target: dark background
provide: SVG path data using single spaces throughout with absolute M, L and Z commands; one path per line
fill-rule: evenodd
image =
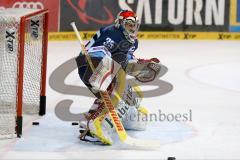
M 69 24 L 74 20 L 79 29 L 87 31 L 92 30 L 98 30 L 100 27 L 112 24 L 114 21 L 117 14 L 121 9 L 116 0 L 86 0 L 85 7 L 83 8 L 79 7 L 79 3 L 82 3 L 82 0 L 61 0 L 60 2 L 61 10 L 60 14 L 61 18 L 60 29 L 62 31 L 73 31 Z M 192 31 L 201 32 L 206 31 L 225 32 L 229 30 L 229 11 L 230 5 L 229 1 L 226 1 L 225 8 L 225 21 L 223 26 L 210 25 L 212 26 L 202 24 L 204 25 L 185 25 L 185 21 L 179 25 L 174 25 L 169 23 L 167 18 L 168 10 L 168 0 L 163 0 L 162 24 L 150 24 L 146 24 L 144 20 L 145 18 L 143 13 L 142 21 L 140 29 L 142 31 Z M 90 19 L 89 18 L 88 23 L 82 21 L 77 12 L 73 9 L 69 3 L 69 1 L 77 7 L 79 11 L 87 15 L 100 20 L 105 20 L 109 18 L 104 9 L 105 6 L 112 14 L 113 18 L 111 22 L 107 23 L 99 23 L 95 22 Z M 152 19 L 153 23 L 155 18 L 155 0 L 149 0 L 150 2 L 151 11 Z M 202 21 L 204 22 L 205 12 L 205 8 L 206 0 L 203 0 L 203 9 L 201 12 Z M 135 12 L 137 8 L 138 1 L 135 0 L 135 4 L 128 4 Z

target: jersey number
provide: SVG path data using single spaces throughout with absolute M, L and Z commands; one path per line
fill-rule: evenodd
M 106 38 L 106 42 L 102 43 L 105 44 L 103 45 L 110 49 L 112 49 L 114 47 L 114 43 L 116 43 L 110 38 Z

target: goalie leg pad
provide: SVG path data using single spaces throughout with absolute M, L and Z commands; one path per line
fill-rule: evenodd
M 96 137 L 99 138 L 99 139 L 103 144 L 112 145 L 113 141 L 111 137 L 112 135 L 111 129 L 110 131 L 109 128 L 108 124 L 103 123 L 106 122 L 101 120 L 102 116 L 101 116 L 99 117 L 94 120 L 90 120 L 88 125 L 89 127 L 90 133 Z
M 104 119 L 105 115 L 101 115 L 93 120 L 92 119 L 87 122 L 87 124 L 83 125 L 83 122 L 81 122 L 80 129 L 80 137 L 79 135 L 80 140 L 96 143 L 94 142 L 101 142 L 102 144 L 111 145 L 112 145 L 113 141 L 112 139 L 113 129 L 111 129 L 111 128 Z
M 94 143 L 95 144 L 103 144 L 98 138 L 94 137 L 95 136 L 91 134 L 90 131 L 86 126 L 86 124 L 80 123 L 80 127 L 79 130 L 80 134 L 79 138 L 81 141 Z

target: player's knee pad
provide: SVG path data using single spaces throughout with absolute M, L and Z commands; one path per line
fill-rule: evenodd
M 147 125 L 146 117 L 148 113 L 147 109 L 143 107 L 139 107 L 138 109 L 135 107 L 130 107 L 127 115 L 123 120 L 123 124 L 125 128 L 125 129 L 130 130 L 145 130 Z

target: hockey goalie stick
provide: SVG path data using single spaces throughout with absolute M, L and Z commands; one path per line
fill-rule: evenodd
M 109 114 L 117 133 L 120 139 L 123 143 L 131 146 L 138 147 L 146 149 L 159 147 L 159 143 L 157 143 L 154 141 L 146 140 L 142 140 L 134 138 L 129 136 L 125 130 L 115 109 L 111 101 L 111 99 L 107 91 L 100 91 L 100 95 L 103 100 L 104 104 L 108 110 L 110 114 Z M 79 41 L 81 46 L 82 52 L 85 56 L 88 63 L 92 71 L 96 70 L 95 69 L 93 65 L 90 57 L 88 54 L 82 39 L 79 33 L 75 24 L 75 22 L 72 22 L 71 25 Z

